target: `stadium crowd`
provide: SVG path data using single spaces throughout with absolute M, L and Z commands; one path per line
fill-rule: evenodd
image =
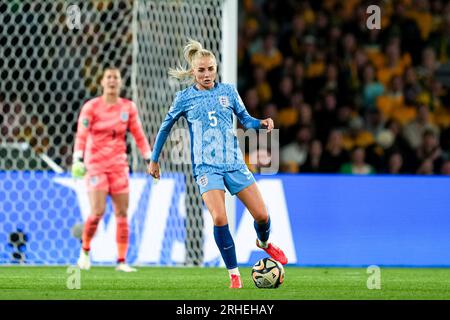
M 272 117 L 280 134 L 280 159 L 282 172 L 421 174 L 450 174 L 450 97 L 448 89 L 450 80 L 436 76 L 436 72 L 447 67 L 450 54 L 450 3 L 446 0 L 284 0 L 243 0 L 239 2 L 238 65 L 238 89 L 250 114 L 258 118 Z M 97 43 L 93 40 L 101 28 L 96 25 L 79 34 L 70 46 L 60 46 L 52 59 L 44 58 L 41 64 L 60 63 L 58 68 L 49 72 L 51 80 L 49 87 L 59 86 L 61 69 L 69 72 L 71 86 L 75 92 L 63 97 L 59 91 L 52 102 L 32 116 L 31 111 L 36 107 L 35 94 L 0 94 L 0 143 L 14 141 L 27 141 L 38 152 L 44 151 L 60 165 L 67 167 L 71 165 L 70 148 L 80 102 L 97 93 L 98 83 L 91 78 L 98 77 L 103 60 L 117 58 L 112 53 L 107 57 L 102 53 L 109 50 L 111 39 L 128 45 L 127 50 L 117 54 L 125 57 L 120 65 L 124 69 L 125 89 L 130 89 L 130 78 L 126 66 L 131 64 L 131 33 L 110 29 L 113 38 L 103 37 Z M 8 89 L 16 86 L 15 82 L 8 81 L 7 56 L 20 55 L 19 37 L 12 37 L 12 45 L 0 59 L 4 63 L 0 78 Z M 67 53 L 83 43 L 84 35 L 95 59 L 86 59 L 80 74 L 78 61 Z M 381 9 L 381 29 L 368 30 L 366 23 L 368 16 L 366 12 L 369 5 L 378 5 Z M 128 0 L 121 0 L 113 10 L 96 2 L 98 11 L 114 16 L 121 15 L 130 17 L 131 10 L 126 11 Z M 25 9 L 16 19 L 29 20 L 35 13 Z M 38 86 L 32 80 L 25 88 L 31 92 Z M 40 73 L 36 72 L 33 80 L 47 82 Z M 51 100 L 50 92 L 42 92 L 43 100 Z M 53 25 L 47 21 L 48 26 L 40 25 L 46 33 Z M 40 42 L 50 41 L 51 37 L 42 35 Z M 57 135 L 57 131 L 68 135 L 64 139 Z M 5 15 L 5 22 L 13 17 L 12 13 Z M 38 59 L 31 59 L 31 66 L 37 64 Z M 0 161 L 0 168 L 9 168 Z M 256 172 L 259 166 L 249 166 Z M 27 122 L 33 129 L 22 126 Z M 30 34 L 38 31 L 32 28 Z
M 301 172 L 367 174 L 450 174 L 450 98 L 445 80 L 435 74 L 446 65 L 450 56 L 450 3 L 440 0 L 366 1 L 359 0 L 339 1 L 335 0 L 307 1 L 244 0 L 240 2 L 238 57 L 238 88 L 250 114 L 256 117 L 272 117 L 280 134 L 280 171 L 294 173 Z M 374 4 L 381 8 L 381 29 L 368 30 L 366 23 L 368 6 Z M 258 171 L 258 166 L 252 166 L 254 171 Z

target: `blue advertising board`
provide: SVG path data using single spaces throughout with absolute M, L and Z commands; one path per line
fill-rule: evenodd
M 272 221 L 271 240 L 284 249 L 291 264 L 302 266 L 450 266 L 450 181 L 449 177 L 390 176 L 311 175 L 256 176 Z M 73 180 L 69 176 L 43 172 L 0 172 L 0 263 L 14 263 L 60 265 L 75 264 L 79 253 L 81 243 L 73 234 L 74 228 L 85 220 L 90 210 L 83 182 Z M 165 176 L 157 185 L 144 175 L 132 175 L 130 182 L 130 207 L 129 212 L 130 238 L 129 263 L 141 265 L 183 265 L 185 258 L 185 231 L 184 176 L 177 174 Z M 239 201 L 237 201 L 235 225 L 232 231 L 236 245 L 238 261 L 241 265 L 250 265 L 265 254 L 254 246 L 255 236 L 252 217 Z M 94 264 L 110 264 L 115 262 L 115 224 L 110 201 L 92 245 L 92 257 Z M 203 209 L 204 229 L 203 250 L 204 264 L 208 266 L 223 265 L 212 236 L 212 222 L 207 211 Z M 15 239 L 20 233 L 26 239 Z

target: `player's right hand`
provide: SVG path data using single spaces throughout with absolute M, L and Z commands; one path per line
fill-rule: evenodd
M 159 165 L 157 162 L 151 161 L 147 168 L 147 173 L 151 175 L 152 177 L 156 179 L 160 179 L 160 170 Z
M 72 169 L 71 171 L 72 177 L 76 179 L 83 178 L 86 173 L 86 168 L 83 162 L 84 161 L 77 160 L 76 159 L 72 165 Z

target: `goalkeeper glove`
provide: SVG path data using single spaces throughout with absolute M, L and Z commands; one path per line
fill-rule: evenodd
M 86 172 L 86 168 L 82 160 L 83 159 L 75 159 L 72 165 L 72 169 L 71 174 L 72 172 L 72 177 L 76 179 L 79 178 L 83 178 Z

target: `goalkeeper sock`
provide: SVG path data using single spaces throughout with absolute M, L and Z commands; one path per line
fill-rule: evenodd
M 82 238 L 82 247 L 84 251 L 89 251 L 90 249 L 90 243 L 95 234 L 96 230 L 101 218 L 101 216 L 94 215 L 90 215 L 86 221 L 84 226 Z
M 229 230 L 228 224 L 222 226 L 214 226 L 214 236 L 215 240 L 225 264 L 227 269 L 233 269 L 237 267 L 237 261 L 235 248 L 233 239 Z
M 270 233 L 270 224 L 271 226 L 270 215 L 266 223 L 258 223 L 254 220 L 254 227 L 256 231 L 259 244 L 262 248 L 266 248 L 268 244 L 267 243 Z
M 117 227 L 116 232 L 116 239 L 118 251 L 118 263 L 124 263 L 125 261 L 129 243 L 129 228 L 127 218 L 126 216 L 116 216 Z

